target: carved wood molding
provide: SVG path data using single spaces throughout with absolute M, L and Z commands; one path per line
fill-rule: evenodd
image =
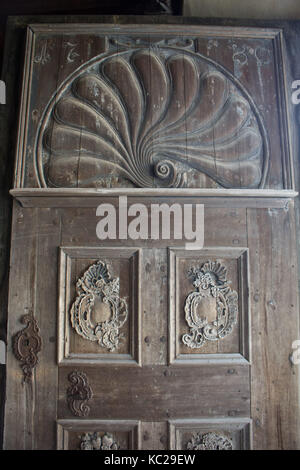
M 14 335 L 12 341 L 12 346 L 15 357 L 21 362 L 20 366 L 23 372 L 23 378 L 24 382 L 29 382 L 31 379 L 33 370 L 38 362 L 38 354 L 41 350 L 42 346 L 42 341 L 38 331 L 40 331 L 37 325 L 37 321 L 35 319 L 32 311 L 22 317 L 21 322 L 27 325 L 27 326 Z
M 112 434 L 106 433 L 103 435 L 97 432 L 89 432 L 80 436 L 80 450 L 118 450 L 120 447 L 117 441 Z
M 82 277 L 78 280 L 76 285 L 77 297 L 71 308 L 71 324 L 78 334 L 84 338 L 91 341 L 97 341 L 100 346 L 112 351 L 116 350 L 122 337 L 119 330 L 126 322 L 128 315 L 128 307 L 125 299 L 120 298 L 119 293 L 120 287 L 119 278 L 112 278 L 105 263 L 100 260 L 98 262 L 89 267 Z M 92 319 L 93 310 L 97 299 L 108 305 L 110 312 L 109 318 L 95 324 Z
M 67 400 L 69 408 L 74 415 L 80 417 L 84 417 L 89 416 L 90 408 L 86 403 L 91 399 L 93 395 L 91 387 L 89 386 L 87 377 L 85 373 L 77 371 L 73 371 L 68 375 L 68 379 L 72 384 L 67 390 Z
M 233 450 L 232 440 L 226 436 L 222 434 L 213 432 L 209 432 L 204 434 L 198 433 L 193 435 L 191 439 L 188 441 L 186 449 L 190 450 Z
M 214 262 L 209 260 L 200 267 L 191 269 L 189 273 L 193 280 L 193 284 L 197 290 L 189 294 L 186 298 L 184 308 L 186 321 L 190 329 L 189 333 L 182 335 L 182 342 L 187 346 L 191 348 L 200 348 L 207 341 L 216 341 L 230 334 L 237 321 L 238 305 L 238 296 L 236 292 L 230 289 L 228 280 L 226 279 L 227 273 L 226 267 L 218 262 Z M 199 309 L 204 302 L 207 310 L 202 307 L 203 315 L 199 314 Z

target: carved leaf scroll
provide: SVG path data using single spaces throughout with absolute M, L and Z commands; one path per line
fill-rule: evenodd
M 86 403 L 91 399 L 93 395 L 91 387 L 89 386 L 87 377 L 85 373 L 77 371 L 73 371 L 68 375 L 68 379 L 71 383 L 71 386 L 67 390 L 67 400 L 69 408 L 74 415 L 80 417 L 87 417 L 90 411 L 90 407 Z
M 117 441 L 112 434 L 106 433 L 103 435 L 97 432 L 90 432 L 84 434 L 80 436 L 80 450 L 118 450 L 120 447 Z
M 105 263 L 100 260 L 98 262 L 89 267 L 82 277 L 76 283 L 77 297 L 71 308 L 71 324 L 78 334 L 84 338 L 91 341 L 97 341 L 101 347 L 108 349 L 108 351 L 113 351 L 117 349 L 122 336 L 119 329 L 125 324 L 128 316 L 128 307 L 125 299 L 120 298 L 119 291 L 120 291 L 119 278 L 112 278 Z M 103 321 L 97 322 L 93 321 L 93 312 L 95 308 L 95 304 L 97 300 L 108 307 L 109 311 L 109 317 Z
M 22 369 L 24 377 L 24 382 L 29 382 L 32 377 L 32 372 L 38 362 L 38 354 L 41 350 L 42 342 L 37 324 L 32 312 L 30 312 L 22 317 L 21 322 L 27 325 L 26 327 L 14 335 L 12 345 L 15 356 L 21 363 L 20 365 Z
M 226 278 L 227 274 L 226 268 L 218 262 L 214 262 L 209 260 L 198 268 L 193 267 L 189 273 L 193 280 L 193 285 L 197 290 L 189 294 L 186 298 L 184 308 L 186 321 L 190 329 L 189 333 L 183 335 L 182 340 L 185 345 L 191 348 L 200 348 L 207 341 L 216 341 L 230 334 L 237 321 L 238 305 L 238 296 L 236 292 L 230 289 Z
M 232 440 L 226 436 L 222 434 L 213 432 L 208 432 L 210 433 L 200 434 L 201 433 L 194 434 L 190 440 L 187 444 L 187 450 L 233 450 Z
M 161 41 L 146 47 L 145 42 L 123 38 L 122 44 L 125 49 L 99 57 L 83 66 L 59 89 L 48 106 L 40 127 L 35 155 L 39 182 L 42 187 L 109 187 L 111 178 L 120 179 L 138 187 L 181 187 L 189 184 L 189 174 L 196 172 L 204 174 L 215 182 L 217 187 L 234 188 L 263 188 L 268 167 L 269 151 L 267 135 L 262 117 L 252 98 L 239 81 L 217 62 L 187 48 L 187 44 L 193 44 L 193 39 Z M 112 36 L 111 43 L 116 40 Z

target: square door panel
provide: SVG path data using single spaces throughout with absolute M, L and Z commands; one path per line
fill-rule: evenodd
M 188 450 L 192 451 L 203 450 L 245 450 L 251 448 L 251 420 L 247 418 L 237 419 L 229 419 L 193 420 L 169 421 L 169 428 L 170 450 Z
M 139 364 L 140 358 L 139 346 L 140 324 L 139 266 L 140 260 L 140 251 L 135 249 L 119 248 L 114 249 L 98 248 L 71 248 L 61 247 L 60 252 L 59 307 L 59 363 L 114 363 Z
M 169 357 L 171 363 L 194 363 L 212 361 L 249 362 L 249 299 L 248 248 L 232 248 L 218 247 L 199 250 L 169 249 L 169 316 L 170 320 Z
M 140 440 L 139 436 L 140 423 L 137 421 L 126 421 L 88 420 L 82 421 L 78 420 L 59 420 L 57 423 L 57 450 L 109 450 L 107 451 L 140 449 Z

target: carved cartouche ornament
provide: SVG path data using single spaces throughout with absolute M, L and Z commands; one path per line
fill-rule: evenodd
M 128 307 L 125 299 L 121 299 L 119 293 L 120 289 L 119 278 L 112 279 L 105 263 L 100 260 L 91 266 L 77 282 L 76 287 L 77 297 L 71 308 L 71 324 L 78 334 L 89 341 L 96 341 L 101 347 L 105 348 L 109 351 L 113 351 L 117 349 L 121 338 L 120 329 L 126 322 L 128 315 Z M 108 307 L 109 313 L 109 317 L 99 322 L 93 320 L 96 303 Z
M 42 343 L 37 324 L 32 312 L 24 315 L 20 321 L 28 326 L 21 330 L 13 336 L 12 344 L 13 350 L 15 356 L 21 363 L 20 365 L 22 369 L 23 373 L 23 378 L 24 382 L 29 382 L 32 377 L 32 372 L 38 362 L 38 358 L 37 354 L 41 351 Z
M 234 325 L 237 321 L 238 305 L 238 296 L 236 292 L 230 289 L 226 278 L 227 274 L 226 268 L 216 261 L 207 261 L 199 268 L 193 267 L 189 273 L 193 280 L 193 284 L 196 290 L 188 295 L 185 301 L 184 309 L 186 322 L 190 328 L 189 333 L 183 335 L 182 340 L 187 347 L 194 348 L 199 348 L 207 341 L 216 341 L 230 334 Z

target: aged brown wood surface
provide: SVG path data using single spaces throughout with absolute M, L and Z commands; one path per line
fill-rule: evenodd
M 86 25 L 37 26 L 29 28 L 17 154 L 15 187 L 12 193 L 24 204 L 14 203 L 9 301 L 9 338 L 20 332 L 22 315 L 32 311 L 38 325 L 42 347 L 30 380 L 23 384 L 21 367 L 9 343 L 5 443 L 6 449 L 100 449 L 134 448 L 181 449 L 219 445 L 223 448 L 289 449 L 300 448 L 298 371 L 291 361 L 292 343 L 299 335 L 293 204 L 293 172 L 290 162 L 285 104 L 281 32 L 276 30 L 209 28 L 153 28 Z M 172 227 L 169 239 L 98 239 L 96 208 L 101 202 L 117 206 L 119 194 L 128 196 L 127 204 L 144 203 L 150 224 L 151 204 L 205 204 L 205 240 L 203 249 L 186 249 L 184 240 L 176 239 Z

